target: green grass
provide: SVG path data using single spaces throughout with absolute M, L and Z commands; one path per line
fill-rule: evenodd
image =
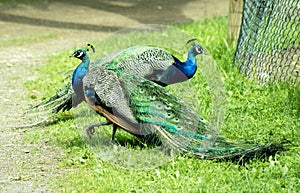
M 170 162 L 151 170 L 131 170 L 118 168 L 108 162 L 103 162 L 96 157 L 91 149 L 86 146 L 74 125 L 77 121 L 73 119 L 64 120 L 47 127 L 35 129 L 27 133 L 23 140 L 29 143 L 34 143 L 46 141 L 50 145 L 60 147 L 65 153 L 58 165 L 58 170 L 68 171 L 58 178 L 52 179 L 56 184 L 52 187 L 54 192 L 297 192 L 300 188 L 300 141 L 299 100 L 300 96 L 299 85 L 291 85 L 283 83 L 277 83 L 267 86 L 262 86 L 252 80 L 248 80 L 233 67 L 234 44 L 226 42 L 227 18 L 216 18 L 216 19 L 175 26 L 198 38 L 205 48 L 210 52 L 217 62 L 224 78 L 227 98 L 227 113 L 224 127 L 221 132 L 224 136 L 234 140 L 248 140 L 264 144 L 270 141 L 279 141 L 286 139 L 290 141 L 289 149 L 265 160 L 259 160 L 255 159 L 242 166 L 229 162 L 218 162 L 180 156 Z M 54 93 L 57 88 L 64 84 L 61 78 L 63 75 L 56 72 L 73 68 L 78 64 L 78 60 L 71 60 L 67 57 L 74 50 L 68 50 L 49 57 L 47 64 L 37 69 L 40 73 L 40 77 L 36 80 L 27 83 L 26 87 L 29 91 L 28 100 L 34 102 Z M 201 87 L 205 85 L 201 76 L 196 76 L 191 80 L 198 92 L 202 94 Z M 210 100 L 205 93 L 198 98 L 206 104 Z M 32 90 L 44 91 L 32 96 Z
M 5 48 L 13 46 L 21 46 L 32 43 L 37 43 L 43 40 L 58 38 L 59 36 L 59 34 L 45 34 L 41 35 L 31 36 L 24 37 L 20 37 L 4 40 L 3 39 L 0 43 L 0 49 L 1 47 Z

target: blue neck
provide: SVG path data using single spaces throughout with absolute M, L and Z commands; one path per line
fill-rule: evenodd
M 179 69 L 185 74 L 187 78 L 191 78 L 195 73 L 197 69 L 196 59 L 196 55 L 193 53 L 192 48 L 188 53 L 188 57 L 186 61 L 184 62 L 182 62 L 178 60 L 176 61 L 175 66 Z
M 170 85 L 176 83 L 185 81 L 193 77 L 193 76 L 196 72 L 197 68 L 196 60 L 196 56 L 193 52 L 193 49 L 191 49 L 188 53 L 188 57 L 186 61 L 185 62 L 181 62 L 179 59 L 174 56 L 173 57 L 175 61 L 176 62 L 172 65 L 159 76 L 162 78 L 158 79 L 159 84 L 163 86 Z
M 75 70 L 73 74 L 72 81 L 72 86 L 76 94 L 80 97 L 84 97 L 83 92 L 83 85 L 82 81 L 84 77 L 88 72 L 89 70 L 89 66 L 90 60 L 88 56 L 85 56 L 82 60 L 82 61 Z

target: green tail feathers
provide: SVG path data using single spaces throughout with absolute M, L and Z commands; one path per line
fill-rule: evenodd
M 32 110 L 37 109 L 35 110 L 41 109 L 45 110 L 46 109 L 50 110 L 54 114 L 60 112 L 58 111 L 63 111 L 70 110 L 72 107 L 72 98 L 74 94 L 74 92 L 72 88 L 71 82 L 70 82 L 65 86 L 56 91 L 56 93 L 49 98 L 36 105 L 32 107 Z

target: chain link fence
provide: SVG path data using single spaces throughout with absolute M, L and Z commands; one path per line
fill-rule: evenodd
M 248 77 L 254 78 L 258 80 L 263 84 L 272 81 L 285 81 L 300 82 L 300 0 L 244 0 L 242 20 L 238 45 L 235 57 L 235 65 L 239 67 L 240 72 L 245 74 Z

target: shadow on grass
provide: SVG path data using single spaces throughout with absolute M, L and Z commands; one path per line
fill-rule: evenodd
M 72 10 L 68 10 L 69 5 L 75 6 L 86 7 L 99 10 L 113 13 L 124 16 L 144 24 L 154 24 L 152 23 L 165 24 L 175 23 L 191 22 L 191 19 L 187 18 L 183 13 L 184 5 L 193 0 L 182 1 L 178 0 L 161 1 L 159 0 L 143 0 L 145 1 L 130 0 L 123 2 L 111 0 L 112 1 L 103 1 L 105 0 L 97 1 L 91 0 L 83 1 L 65 0 L 61 1 L 55 0 L 36 0 L 34 1 L 25 1 L 25 3 L 30 3 L 30 5 L 38 9 L 47 10 L 50 4 L 56 2 L 63 3 L 66 9 L 67 10 L 72 12 Z M 97 31 L 101 31 L 108 32 L 117 31 L 123 27 L 114 26 L 98 25 L 88 24 L 73 22 L 66 22 L 54 20 L 50 18 L 48 19 L 37 18 L 25 16 L 20 16 L 8 13 L 0 13 L 0 21 L 3 21 L 17 23 L 39 26 L 72 29 L 80 30 Z M 101 19 L 101 14 L 94 15 L 90 15 L 87 12 L 87 17 L 96 17 Z M 16 1 L 8 2 L 13 4 L 24 3 L 23 1 L 14 0 Z M 79 21 L 75 14 L 74 15 L 74 21 Z

